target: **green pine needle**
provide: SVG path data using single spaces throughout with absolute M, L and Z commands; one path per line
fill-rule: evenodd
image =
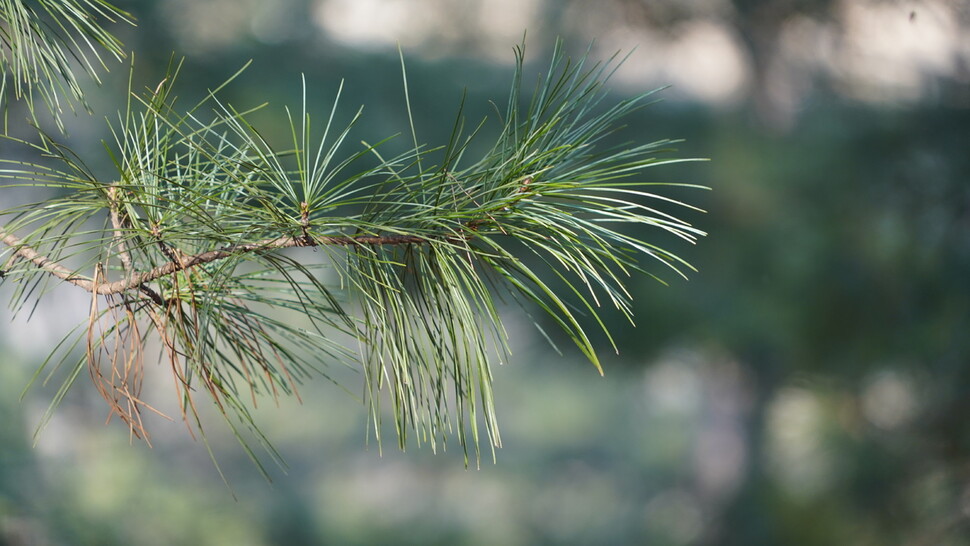
M 5 114 L 10 100 L 24 100 L 33 119 L 37 122 L 34 107 L 38 100 L 44 104 L 59 128 L 63 129 L 62 116 L 66 108 L 73 111 L 75 103 L 87 108 L 80 81 L 74 67 L 78 63 L 82 71 L 100 85 L 99 70 L 107 70 L 102 54 L 118 60 L 125 56 L 122 44 L 116 37 L 103 27 L 102 23 L 133 22 L 132 16 L 103 0 L 0 0 L 0 108 Z M 7 132 L 5 115 L 3 133 Z

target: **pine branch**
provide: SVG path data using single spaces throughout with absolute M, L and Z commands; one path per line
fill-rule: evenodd
M 144 272 L 129 271 L 131 260 L 126 251 L 117 251 L 128 272 L 125 279 L 111 282 L 96 282 L 88 277 L 80 276 L 61 264 L 41 254 L 14 235 L 8 233 L 0 227 L 0 240 L 13 250 L 13 254 L 29 261 L 42 270 L 58 278 L 88 291 L 101 295 L 118 294 L 138 288 L 151 281 L 204 264 L 248 253 L 299 247 L 316 247 L 325 245 L 342 246 L 388 246 L 429 243 L 429 238 L 425 237 L 402 235 L 374 236 L 317 236 L 281 237 L 250 243 L 232 245 L 194 255 L 181 257 L 177 260 Z M 448 240 L 458 240 L 451 236 Z
M 626 116 L 649 103 L 650 92 L 605 108 L 602 103 L 612 64 L 567 59 L 560 43 L 528 101 L 520 95 L 524 53 L 518 48 L 512 89 L 494 144 L 476 161 L 464 157 L 482 125 L 467 133 L 460 111 L 448 144 L 438 148 L 420 145 L 413 122 L 407 151 L 387 158 L 376 144 L 344 152 L 361 110 L 342 128 L 333 126 L 342 85 L 320 139 L 313 133 L 305 102 L 299 117 L 286 110 L 293 141 L 282 149 L 267 141 L 242 112 L 216 98 L 220 87 L 187 112 L 174 106 L 178 63 L 156 84 L 133 96 L 106 146 L 117 171 L 114 183 L 102 183 L 75 155 L 49 137 L 34 149 L 62 163 L 60 169 L 0 158 L 0 177 L 11 185 L 57 188 L 59 197 L 1 212 L 0 239 L 9 253 L 2 281 L 16 283 L 12 307 L 19 310 L 51 276 L 92 293 L 91 316 L 56 348 L 48 362 L 77 370 L 86 365 L 110 407 L 139 436 L 145 435 L 138 412 L 149 406 L 137 396 L 146 343 L 157 338 L 170 367 L 185 421 L 202 429 L 194 396 L 207 395 L 251 455 L 245 433 L 268 445 L 254 423 L 241 393 L 295 396 L 297 384 L 330 362 L 350 362 L 362 370 L 375 433 L 380 435 L 381 403 L 388 403 L 401 446 L 413 438 L 437 450 L 453 433 L 464 450 L 501 446 L 490 366 L 510 355 L 500 304 L 504 295 L 543 311 L 602 373 L 587 325 L 610 332 L 600 314 L 609 306 L 632 321 L 633 301 L 624 284 L 632 273 L 656 276 L 647 268 L 650 260 L 682 275 L 691 266 L 645 233 L 692 243 L 704 233 L 676 215 L 671 207 L 695 208 L 657 193 L 658 183 L 642 181 L 644 169 L 685 160 L 663 158 L 672 141 L 608 145 Z M 327 264 L 305 264 L 280 250 L 302 247 L 325 249 Z M 316 267 L 335 269 L 340 288 L 327 287 Z M 80 361 L 72 354 L 75 338 L 88 348 Z M 50 411 L 78 375 L 69 374 Z M 357 342 L 356 353 L 343 345 L 346 338 Z M 104 275 L 121 270 L 117 281 Z
M 71 270 L 43 255 L 32 248 L 24 244 L 20 238 L 8 233 L 2 228 L 0 228 L 0 240 L 13 250 L 15 255 L 20 257 L 32 263 L 40 269 L 58 278 L 81 287 L 90 292 L 93 287 L 93 283 L 90 279 L 77 275 Z

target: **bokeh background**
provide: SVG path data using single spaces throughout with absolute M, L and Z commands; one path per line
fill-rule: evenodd
M 464 88 L 469 120 L 490 114 L 489 100 L 504 101 L 512 75 L 513 48 L 526 35 L 530 71 L 540 70 L 557 36 L 581 54 L 592 40 L 596 59 L 636 49 L 610 84 L 617 99 L 669 84 L 662 101 L 631 118 L 625 139 L 680 138 L 679 155 L 712 160 L 652 170 L 653 179 L 706 185 L 713 191 L 669 192 L 707 210 L 689 219 L 710 234 L 697 245 L 674 248 L 700 270 L 687 281 L 665 273 L 668 288 L 646 278 L 633 279 L 638 326 L 608 315 L 620 349 L 614 356 L 603 339 L 604 378 L 572 350 L 557 355 L 521 315 L 508 315 L 515 351 L 512 362 L 494 371 L 504 447 L 479 467 L 466 469 L 460 448 L 437 453 L 368 442 L 358 376 L 345 377 L 348 393 L 322 379 L 303 388 L 303 402 L 260 403 L 256 417 L 288 463 L 286 471 L 270 465 L 268 484 L 215 418 L 207 436 L 231 487 L 226 487 L 203 446 L 179 423 L 155 422 L 152 448 L 134 440 L 116 420 L 104 426 L 105 407 L 83 379 L 35 442 L 34 431 L 57 385 L 21 392 L 50 349 L 85 314 L 86 297 L 69 289 L 42 300 L 29 323 L 4 311 L 0 357 L 0 544 L 509 544 L 869 544 L 970 544 L 970 52 L 970 3 L 960 0 L 132 0 L 118 3 L 138 17 L 138 28 L 114 28 L 136 56 L 134 81 L 154 88 L 173 52 L 186 57 L 179 90 L 189 99 L 220 83 L 251 58 L 254 63 L 223 95 L 235 105 L 270 104 L 258 120 L 269 134 L 285 137 L 283 105 L 300 105 L 300 74 L 307 76 L 311 109 L 323 116 L 344 78 L 344 117 L 367 105 L 356 138 L 372 141 L 407 129 L 397 47 L 406 55 L 414 113 L 421 140 L 434 143 L 446 138 Z M 123 106 L 128 69 L 118 64 L 90 98 L 98 115 L 71 120 L 69 144 L 94 167 L 106 160 L 99 139 L 108 138 L 103 116 Z M 164 393 L 171 379 L 160 373 L 152 387 Z

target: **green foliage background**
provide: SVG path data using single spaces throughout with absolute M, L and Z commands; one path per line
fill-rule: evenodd
M 833 92 L 819 91 L 791 129 L 781 133 L 758 124 L 752 104 L 726 111 L 669 101 L 637 113 L 629 128 L 646 139 L 686 138 L 681 155 L 711 157 L 711 163 L 666 167 L 658 178 L 711 186 L 694 223 L 712 235 L 682 253 L 701 271 L 688 282 L 671 276 L 668 289 L 645 278 L 635 289 L 637 329 L 613 315 L 619 356 L 604 359 L 604 379 L 572 352 L 559 356 L 522 321 L 510 365 L 496 369 L 495 384 L 505 445 L 496 464 L 466 471 L 459 452 L 398 451 L 365 444 L 366 409 L 346 393 L 321 380 L 300 391 L 304 401 L 261 406 L 254 415 L 290 465 L 267 486 L 228 434 L 209 433 L 237 498 L 228 492 L 202 449 L 179 424 L 153 423 L 155 448 L 129 444 L 123 426 L 99 426 L 105 410 L 94 392 L 74 391 L 34 449 L 30 437 L 50 393 L 38 388 L 21 403 L 17 399 L 44 349 L 19 342 L 0 354 L 0 496 L 0 541 L 12 544 L 537 544 L 643 543 L 648 544 L 965 544 L 970 454 L 970 396 L 970 219 L 970 156 L 966 155 L 970 109 L 933 97 L 902 106 L 878 107 L 852 102 Z M 253 65 L 227 92 L 228 103 L 297 104 L 301 71 L 321 90 L 346 78 L 345 95 L 367 105 L 359 135 L 384 135 L 407 127 L 395 55 L 351 50 L 294 31 L 295 38 L 272 46 L 245 39 L 214 53 L 189 57 L 181 78 L 197 83 L 199 96 L 252 57 Z M 412 105 L 425 141 L 446 141 L 463 86 L 468 85 L 467 104 L 489 114 L 487 100 L 504 97 L 510 69 L 478 60 L 444 57 L 430 62 L 408 57 Z M 161 17 L 151 15 L 164 3 L 131 2 L 141 33 L 122 29 L 122 39 L 139 54 L 136 77 L 151 82 L 176 47 Z M 120 102 L 126 86 L 124 69 L 114 69 L 93 101 L 103 108 Z M 104 124 L 81 118 L 67 122 L 96 151 Z M 17 324 L 7 330 L 9 339 L 39 326 Z M 318 103 L 323 118 L 330 98 Z

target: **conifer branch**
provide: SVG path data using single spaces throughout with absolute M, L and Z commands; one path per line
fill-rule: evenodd
M 238 255 L 248 253 L 299 247 L 316 247 L 325 245 L 342 246 L 389 246 L 427 243 L 430 238 L 404 235 L 366 236 L 316 236 L 282 237 L 250 243 L 231 245 L 194 255 L 180 257 L 178 261 L 172 261 L 145 272 L 128 271 L 131 261 L 126 250 L 118 250 L 119 256 L 128 272 L 126 278 L 111 282 L 96 282 L 88 277 L 80 276 L 61 264 L 43 255 L 14 235 L 8 233 L 0 227 L 0 241 L 12 248 L 14 255 L 29 261 L 39 268 L 56 277 L 88 291 L 101 295 L 113 295 L 136 289 L 149 282 L 179 271 L 185 271 L 197 266 Z M 458 240 L 451 236 L 448 240 Z
M 611 336 L 601 313 L 609 306 L 632 321 L 633 301 L 624 284 L 634 272 L 653 276 L 645 262 L 654 261 L 682 275 L 691 265 L 645 235 L 648 231 L 692 243 L 704 233 L 676 215 L 677 207 L 695 208 L 655 192 L 658 185 L 637 179 L 646 168 L 687 160 L 661 158 L 672 141 L 608 144 L 626 117 L 648 103 L 650 92 L 603 107 L 612 64 L 569 59 L 558 42 L 548 69 L 535 86 L 523 86 L 524 52 L 518 47 L 512 89 L 494 141 L 477 160 L 465 157 L 482 125 L 467 133 L 461 109 L 448 142 L 439 148 L 419 143 L 414 125 L 405 151 L 390 158 L 374 144 L 346 152 L 360 110 L 344 128 L 333 125 L 342 85 L 320 137 L 312 131 L 305 101 L 299 117 L 286 110 L 293 142 L 277 148 L 240 112 L 216 97 L 222 85 L 189 111 L 175 107 L 174 85 L 180 64 L 174 62 L 160 83 L 132 96 L 105 146 L 117 172 L 111 184 L 98 181 L 76 155 L 46 135 L 32 148 L 46 158 L 34 162 L 0 158 L 0 178 L 10 185 L 57 189 L 57 197 L 0 211 L 0 254 L 7 256 L 0 281 L 14 285 L 11 307 L 18 311 L 44 291 L 50 276 L 89 291 L 92 301 L 88 319 L 56 346 L 47 362 L 75 370 L 85 365 L 110 407 L 139 436 L 147 438 L 139 413 L 150 406 L 138 395 L 147 342 L 158 340 L 172 373 L 184 420 L 202 431 L 195 396 L 208 396 L 237 436 L 239 423 L 277 458 L 255 425 L 243 393 L 295 396 L 297 384 L 331 362 L 351 363 L 363 372 L 365 395 L 379 440 L 382 404 L 389 404 L 400 444 L 415 440 L 437 450 L 454 433 L 465 452 L 501 446 L 490 366 L 511 354 L 500 302 L 512 300 L 538 308 L 603 373 L 587 327 L 592 324 Z M 303 247 L 344 249 L 324 252 L 330 263 L 305 263 L 280 250 Z M 329 287 L 317 267 L 332 267 L 341 281 L 338 288 Z M 80 359 L 71 352 L 74 336 L 88 348 Z M 76 377 L 69 374 L 45 420 Z

